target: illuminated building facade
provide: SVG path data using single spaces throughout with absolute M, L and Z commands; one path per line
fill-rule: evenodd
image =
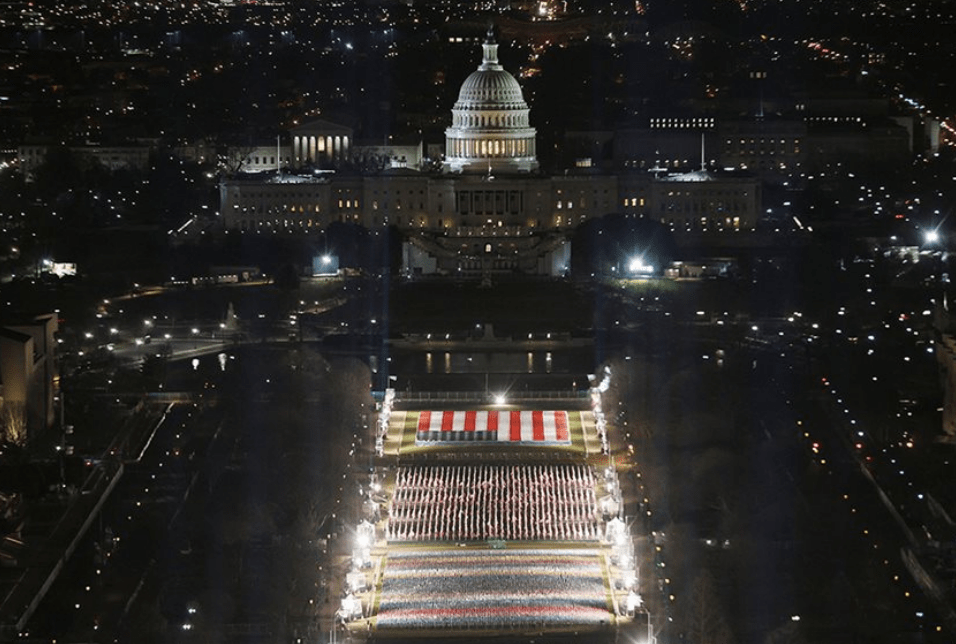
M 462 84 L 458 98 L 452 110 L 452 126 L 445 130 L 446 143 L 444 169 L 453 172 L 528 172 L 538 169 L 535 146 L 536 132 L 529 124 L 529 110 L 516 79 L 499 64 L 497 53 L 498 46 L 490 29 L 482 46 L 483 58 L 481 65 Z
M 311 173 L 239 174 L 220 183 L 221 214 L 225 228 L 247 232 L 296 234 L 322 230 L 331 222 L 350 222 L 374 229 L 393 225 L 405 233 L 412 248 L 405 255 L 413 261 L 409 269 L 475 277 L 498 273 L 562 274 L 568 266 L 571 232 L 588 219 L 616 212 L 659 220 L 676 232 L 738 232 L 752 230 L 761 210 L 759 181 L 752 176 L 742 177 L 722 173 L 692 172 L 662 176 L 669 168 L 625 167 L 621 173 L 603 172 L 587 163 L 560 174 L 539 173 L 535 149 L 536 132 L 529 122 L 529 110 L 516 79 L 497 62 L 497 44 L 490 33 L 482 45 L 482 64 L 463 83 L 452 112 L 452 125 L 445 130 L 445 152 L 441 172 L 428 172 L 423 164 L 394 163 L 395 154 L 389 149 L 393 162 L 371 171 L 337 172 L 335 162 L 348 159 L 354 170 L 363 147 L 352 145 L 352 130 L 321 121 L 297 127 L 291 133 L 293 168 L 316 167 Z M 701 122 L 687 129 L 699 156 Z M 421 160 L 421 146 L 407 153 L 407 158 Z M 706 119 L 702 127 L 713 130 L 713 119 Z M 686 162 L 669 169 L 686 169 Z
M 52 313 L 19 323 L 0 326 L 0 408 L 7 407 L 19 420 L 14 421 L 8 414 L 4 413 L 3 422 L 23 422 L 28 432 L 37 432 L 52 426 L 55 420 L 54 397 L 56 373 L 55 350 L 56 343 L 55 334 L 58 329 L 58 317 Z
M 353 132 L 351 128 L 323 120 L 316 120 L 305 123 L 294 128 L 290 131 L 293 163 L 296 168 L 308 165 L 324 165 L 349 158 L 353 140 Z

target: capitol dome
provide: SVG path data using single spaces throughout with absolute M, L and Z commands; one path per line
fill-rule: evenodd
M 514 108 L 528 108 L 523 99 L 521 88 L 514 77 L 499 65 L 495 65 L 496 69 L 484 62 L 481 69 L 472 73 L 462 85 L 455 109 L 473 109 L 480 105 L 486 107 L 510 106 Z
M 529 109 L 517 80 L 498 63 L 497 44 L 490 29 L 483 46 L 483 59 L 481 65 L 462 84 L 458 98 L 452 110 L 452 126 L 446 129 L 446 142 L 445 169 L 452 172 L 497 170 L 504 171 L 527 172 L 537 168 L 535 145 L 536 130 L 529 125 Z

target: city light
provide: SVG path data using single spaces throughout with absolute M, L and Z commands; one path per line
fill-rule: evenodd
M 10 578 L 21 638 L 80 642 L 93 633 L 125 633 L 161 588 L 163 619 L 136 620 L 144 638 L 190 640 L 226 629 L 285 633 L 291 641 L 564 637 L 629 642 L 839 639 L 854 629 L 916 636 L 943 628 L 952 560 L 948 548 L 956 436 L 956 339 L 947 220 L 956 197 L 956 90 L 946 83 L 956 5 L 945 0 L 894 3 L 737 1 L 687 9 L 665 2 L 304 2 L 268 0 L 90 2 L 0 2 L 3 138 L 0 166 L 0 305 L 3 375 L 5 563 L 37 565 L 37 574 Z M 806 552 L 837 553 L 855 611 L 843 616 L 844 598 L 817 593 L 820 571 L 797 561 Z M 793 514 L 773 505 L 781 492 L 822 528 L 793 534 Z M 255 586 L 248 625 L 219 599 Z M 787 583 L 752 572 L 772 550 Z M 753 617 L 727 589 L 774 608 Z M 62 573 L 63 545 L 86 541 Z M 293 575 L 262 576 L 264 557 Z M 58 575 L 54 603 L 36 599 Z

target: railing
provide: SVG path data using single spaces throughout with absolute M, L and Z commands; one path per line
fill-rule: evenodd
M 496 395 L 491 393 L 468 391 L 451 391 L 447 392 L 433 391 L 396 391 L 396 401 L 408 402 L 425 401 L 476 401 L 490 403 L 496 402 Z M 508 401 L 519 400 L 579 400 L 587 398 L 589 392 L 585 390 L 555 390 L 551 391 L 515 391 L 506 393 Z
M 580 456 L 565 451 L 558 447 L 554 449 L 547 449 L 552 446 L 541 446 L 531 450 L 516 452 L 504 450 L 468 450 L 467 447 L 477 445 L 503 445 L 500 443 L 463 443 L 464 449 L 457 449 L 453 451 L 442 451 L 417 453 L 411 458 L 399 456 L 396 462 L 398 466 L 415 465 L 444 464 L 450 462 L 466 464 L 483 463 L 487 462 L 497 464 L 501 463 L 532 464 L 550 463 L 555 464 L 574 464 L 580 462 Z
M 569 629 L 591 632 L 599 632 L 609 629 L 612 614 L 608 611 L 607 618 L 596 621 L 592 620 L 556 620 L 524 621 L 517 619 L 488 620 L 481 623 L 476 623 L 457 621 L 452 624 L 441 621 L 429 621 L 423 620 L 414 624 L 378 626 L 378 629 L 391 634 L 428 630 L 437 630 L 449 632 L 471 631 L 478 632 L 501 631 L 519 631 L 531 635 L 541 635 L 552 632 L 566 635 Z

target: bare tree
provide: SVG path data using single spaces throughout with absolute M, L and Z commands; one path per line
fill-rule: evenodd
M 230 174 L 235 174 L 240 172 L 254 150 L 256 149 L 254 145 L 239 145 L 241 146 L 229 147 L 221 166 Z
M 734 644 L 734 639 L 726 619 L 713 575 L 706 568 L 698 575 L 693 584 L 686 608 L 685 631 L 687 640 L 699 644 Z
M 763 644 L 806 644 L 807 641 L 800 632 L 798 623 L 792 621 L 779 627 L 768 633 Z
M 25 445 L 27 438 L 27 417 L 25 403 L 19 402 L 5 401 L 0 409 L 0 431 L 2 431 L 2 438 L 5 442 L 21 446 Z

